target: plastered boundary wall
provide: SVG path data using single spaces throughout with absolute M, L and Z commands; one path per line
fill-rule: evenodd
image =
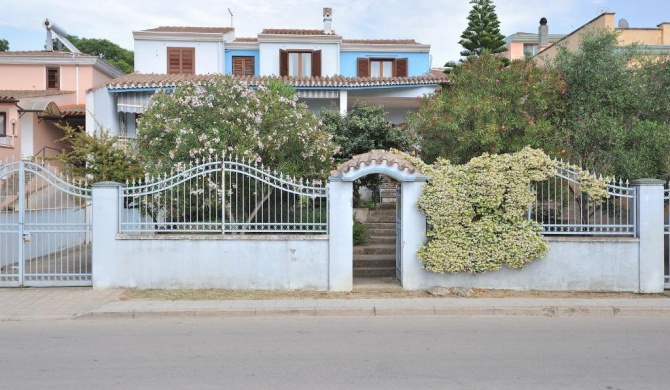
M 329 183 L 329 235 L 276 236 L 252 235 L 118 235 L 119 195 L 120 184 L 114 183 L 96 183 L 93 190 L 93 288 L 133 287 L 142 289 L 155 288 L 217 288 L 234 289 L 351 291 L 353 284 L 353 260 L 351 181 L 337 181 Z M 534 290 L 626 291 L 650 293 L 664 291 L 663 248 L 663 182 L 651 179 L 634 181 L 637 192 L 637 237 L 548 237 L 550 250 L 546 258 L 533 261 L 522 270 L 503 269 L 479 275 L 463 274 L 436 274 L 424 270 L 417 258 L 417 251 L 425 240 L 426 219 L 416 206 L 423 182 L 402 182 L 401 283 L 405 290 L 419 290 L 434 286 Z

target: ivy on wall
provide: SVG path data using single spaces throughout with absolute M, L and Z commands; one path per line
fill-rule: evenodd
M 427 234 L 428 240 L 418 252 L 418 257 L 426 270 L 438 273 L 456 273 L 460 272 L 479 273 L 498 270 L 504 265 L 513 269 L 519 269 L 532 260 L 544 257 L 549 247 L 540 232 L 540 225 L 527 219 L 528 208 L 536 201 L 536 195 L 530 183 L 546 180 L 554 176 L 558 162 L 550 159 L 543 151 L 527 147 L 516 153 L 495 155 L 484 154 L 463 165 L 454 165 L 444 159 L 439 159 L 433 164 L 427 164 L 419 159 L 400 152 L 394 152 L 411 162 L 429 178 L 418 201 L 418 207 L 426 216 L 429 227 Z M 592 198 L 607 198 L 606 179 L 598 178 L 576 167 L 560 164 L 577 172 L 581 181 L 582 191 L 589 193 Z

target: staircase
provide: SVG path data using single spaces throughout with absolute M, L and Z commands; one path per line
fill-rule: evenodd
M 362 222 L 369 230 L 370 238 L 367 244 L 354 246 L 353 257 L 353 277 L 396 277 L 396 222 L 395 183 L 383 183 L 381 201 L 376 209 L 369 212 L 367 220 Z

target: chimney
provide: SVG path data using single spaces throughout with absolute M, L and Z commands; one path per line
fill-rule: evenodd
M 538 29 L 538 49 L 540 50 L 549 45 L 548 38 L 548 31 L 547 19 L 543 16 L 540 21 L 540 25 Z
M 324 31 L 324 33 L 328 35 L 332 34 L 332 29 L 331 25 L 332 21 L 332 8 L 323 7 L 323 11 Z

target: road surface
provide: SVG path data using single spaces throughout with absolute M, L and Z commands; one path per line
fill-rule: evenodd
M 96 390 L 118 388 L 164 389 L 177 388 L 212 389 L 601 389 L 670 389 L 670 318 L 613 318 L 571 317 L 567 318 L 499 317 L 378 317 L 374 318 L 245 318 L 206 319 L 10 321 L 0 322 L 0 389 L 59 389 L 90 388 Z

